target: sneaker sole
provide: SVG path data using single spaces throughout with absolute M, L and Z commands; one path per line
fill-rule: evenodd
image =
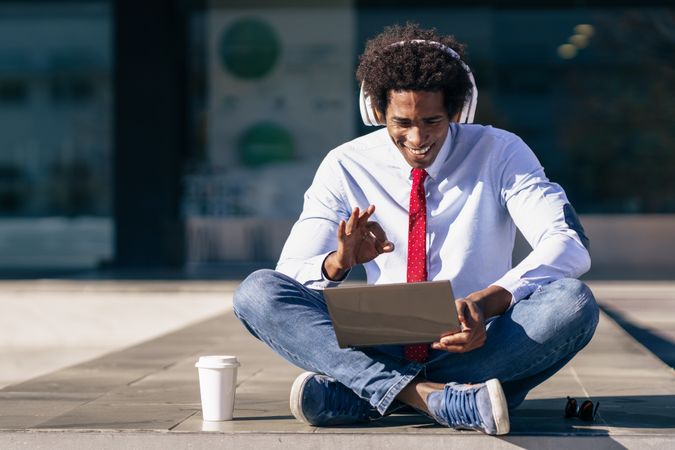
M 496 435 L 502 435 L 507 434 L 510 430 L 510 423 L 506 399 L 500 383 L 498 379 L 491 379 L 486 382 L 486 386 L 488 390 L 489 397 L 491 402 L 493 418 L 496 426 Z
M 299 421 L 306 423 L 310 423 L 304 415 L 302 411 L 301 402 L 302 404 L 302 392 L 307 381 L 317 373 L 312 372 L 304 372 L 296 378 L 292 386 L 290 396 L 290 408 L 293 415 Z

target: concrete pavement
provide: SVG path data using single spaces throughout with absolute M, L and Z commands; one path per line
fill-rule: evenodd
M 288 405 L 289 386 L 300 370 L 288 364 L 247 333 L 229 311 L 193 325 L 86 362 L 10 386 L 0 391 L 0 448 L 195 448 L 213 448 L 214 444 L 242 448 L 284 448 L 349 447 L 436 448 L 449 445 L 485 448 L 551 448 L 555 447 L 600 448 L 675 448 L 675 376 L 672 369 L 656 357 L 604 313 L 592 343 L 557 375 L 531 392 L 524 405 L 512 415 L 512 433 L 506 437 L 494 438 L 471 432 L 461 432 L 436 426 L 419 416 L 392 416 L 369 426 L 318 429 L 301 424 L 292 418 Z M 198 356 L 211 353 L 237 354 L 241 361 L 234 422 L 209 423 L 201 420 L 197 375 L 194 363 Z M 667 327 L 675 316 L 675 284 L 669 283 L 657 286 L 627 283 L 591 283 L 602 305 L 624 301 L 624 314 L 629 315 L 629 303 L 643 299 L 655 302 Z M 601 401 L 599 419 L 593 424 L 562 418 L 566 395 Z
M 227 311 L 231 308 L 231 294 L 237 285 L 237 282 L 133 281 L 44 280 L 6 281 L 0 281 L 0 388 L 100 356 L 105 353 L 142 342 Z

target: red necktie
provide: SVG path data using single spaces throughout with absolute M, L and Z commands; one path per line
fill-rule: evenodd
M 427 280 L 426 243 L 426 203 L 424 185 L 424 181 L 428 173 L 422 169 L 412 169 L 413 180 L 410 198 L 409 217 L 408 247 L 407 270 L 407 282 L 418 282 Z M 429 351 L 429 346 L 426 344 L 412 344 L 404 346 L 404 354 L 405 358 L 411 361 L 422 362 L 426 361 Z

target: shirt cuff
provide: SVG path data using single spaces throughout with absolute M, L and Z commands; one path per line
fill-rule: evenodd
M 512 298 L 509 307 L 511 307 L 522 299 L 527 297 L 535 291 L 540 285 L 536 283 L 522 278 L 515 278 L 508 273 L 501 278 L 493 283 L 491 284 L 504 288 L 512 294 Z
M 325 259 L 334 251 L 332 251 L 309 258 L 304 264 L 309 276 L 307 280 L 304 284 L 308 288 L 321 290 L 327 288 L 337 287 L 338 286 L 347 279 L 352 269 L 349 269 L 341 280 L 333 280 L 328 277 L 324 270 L 324 265 Z

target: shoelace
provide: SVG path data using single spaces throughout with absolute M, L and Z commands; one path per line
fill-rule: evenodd
M 450 386 L 445 386 L 445 410 L 446 416 L 449 421 L 450 425 L 457 426 L 472 426 L 477 427 L 481 426 L 480 418 L 476 402 L 477 389 L 458 390 Z M 449 400 L 448 398 L 448 391 L 451 391 Z
M 368 403 L 356 396 L 352 391 L 339 384 L 337 389 L 327 389 L 328 395 L 328 404 L 332 406 L 333 411 L 339 415 L 356 416 L 364 419 L 368 417 L 368 412 L 369 408 L 364 406 Z

